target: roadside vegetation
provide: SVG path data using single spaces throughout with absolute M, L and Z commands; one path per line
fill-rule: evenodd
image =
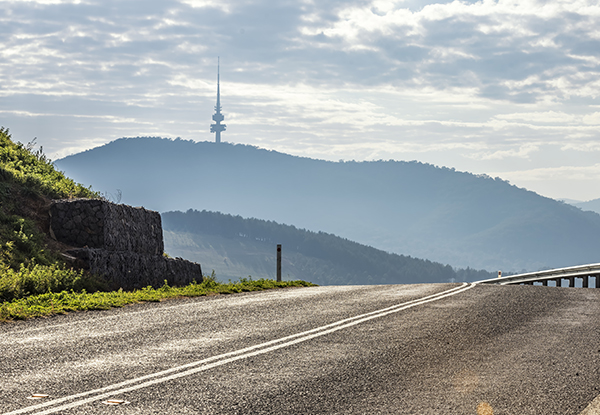
M 34 141 L 26 145 L 12 141 L 8 130 L 0 126 L 0 301 L 9 301 L 33 295 L 64 290 L 82 290 L 95 291 L 102 288 L 102 282 L 93 276 L 67 267 L 59 253 L 58 247 L 47 235 L 48 209 L 52 199 L 67 198 L 99 198 L 100 194 L 73 181 L 55 169 L 51 161 L 43 153 L 42 148 L 35 149 Z
M 65 263 L 60 253 L 63 246 L 48 236 L 48 210 L 53 199 L 70 198 L 102 198 L 101 194 L 70 179 L 56 169 L 51 161 L 43 153 L 42 148 L 35 149 L 35 140 L 26 145 L 12 141 L 8 128 L 0 127 L 0 321 L 31 318 L 80 310 L 106 309 L 144 301 L 156 301 L 177 297 L 190 297 L 261 290 L 281 287 L 313 285 L 302 281 L 289 281 L 278 283 L 271 280 L 242 279 L 236 282 L 217 283 L 213 275 L 205 278 L 203 282 L 181 287 L 170 287 L 166 285 L 158 289 L 148 288 L 131 292 L 120 291 L 108 292 L 101 276 L 93 275 L 84 270 L 75 269 Z
M 215 282 L 214 274 L 210 276 L 205 276 L 202 283 L 193 283 L 183 287 L 171 287 L 166 284 L 162 287 L 157 289 L 150 287 L 129 292 L 121 290 L 109 292 L 99 291 L 90 294 L 84 290 L 80 292 L 74 291 L 49 292 L 44 294 L 30 296 L 16 300 L 0 304 L 0 322 L 33 318 L 67 313 L 71 311 L 102 310 L 143 302 L 155 302 L 167 299 L 238 293 L 278 288 L 295 287 L 305 287 L 315 285 L 304 281 L 287 281 L 277 282 L 273 280 L 263 279 L 253 280 L 249 278 L 243 278 L 238 281 L 225 283 Z

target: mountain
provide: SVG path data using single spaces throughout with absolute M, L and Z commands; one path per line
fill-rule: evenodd
M 600 213 L 600 199 L 594 199 L 589 201 L 583 202 L 568 202 L 572 205 L 585 211 L 590 211 L 598 213 Z
M 600 231 L 600 216 L 514 186 L 503 180 L 412 161 L 332 162 L 298 157 L 245 145 L 138 137 L 120 139 L 100 147 L 56 161 L 55 165 L 73 178 L 109 195 L 121 192 L 124 203 L 143 206 L 160 211 L 185 211 L 189 208 L 220 212 L 290 224 L 301 228 L 333 234 L 389 252 L 427 259 L 456 266 L 508 271 L 534 270 L 599 261 Z
M 203 264 L 207 270 L 213 268 L 219 280 L 236 279 L 250 275 L 256 278 L 276 278 L 276 244 L 282 244 L 282 274 L 285 279 L 302 279 L 321 285 L 410 283 L 427 283 L 481 280 L 494 277 L 491 273 L 469 269 L 455 270 L 450 266 L 396 254 L 392 254 L 323 232 L 313 232 L 269 221 L 250 219 L 213 212 L 190 210 L 186 212 L 165 212 L 162 216 L 166 252 L 173 256 L 181 256 Z

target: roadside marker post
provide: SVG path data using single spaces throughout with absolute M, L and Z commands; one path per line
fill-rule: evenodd
M 277 282 L 281 282 L 281 264 L 282 252 L 281 244 L 278 244 L 277 247 Z

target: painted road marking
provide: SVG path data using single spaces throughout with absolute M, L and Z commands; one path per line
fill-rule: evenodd
M 477 285 L 465 283 L 463 285 L 439 293 L 342 320 L 316 328 L 231 352 L 211 357 L 205 359 L 108 386 L 101 388 L 72 395 L 2 414 L 0 415 L 15 415 L 31 413 L 35 415 L 42 415 L 51 414 L 91 403 L 97 401 L 111 398 L 118 395 L 191 375 L 239 360 L 267 353 L 316 338 L 378 318 L 420 305 L 435 301 L 461 293 Z M 42 410 L 51 406 L 55 407 Z M 70 401 L 74 402 L 64 403 Z
M 579 415 L 600 415 L 600 395 L 594 399 Z
M 117 320 L 140 314 L 152 314 L 157 311 L 154 307 L 149 309 L 132 311 L 120 309 L 118 314 L 100 316 L 50 325 L 43 325 L 36 327 L 22 328 L 15 330 L 2 333 L 4 335 L 19 335 L 37 331 L 50 330 L 54 330 L 65 327 L 79 325 L 84 325 L 92 323 L 97 323 L 108 320 Z M 187 302 L 182 304 L 168 305 L 161 306 L 161 312 L 168 311 L 180 308 L 193 308 L 204 302 Z M 233 298 L 227 297 L 219 298 L 211 297 L 211 306 L 223 302 L 231 302 Z M 260 292 L 260 294 L 267 295 L 279 294 L 272 290 L 271 292 Z M 246 297 L 243 302 L 252 302 L 251 297 Z M 303 290 L 310 288 L 320 288 L 318 287 L 304 287 Z M 207 297 L 197 297 L 198 301 Z M 337 288 L 350 287 L 351 286 L 341 286 Z M 255 292 L 252 294 L 259 294 L 259 292 Z

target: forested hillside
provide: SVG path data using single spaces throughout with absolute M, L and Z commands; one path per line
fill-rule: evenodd
M 313 232 L 269 221 L 250 219 L 213 212 L 190 210 L 186 212 L 168 212 L 162 214 L 166 250 L 172 255 L 185 257 L 202 263 L 205 269 L 214 269 L 218 279 L 234 279 L 250 275 L 257 278 L 275 278 L 276 244 L 283 244 L 283 276 L 290 279 L 301 279 L 323 285 L 409 283 L 468 281 L 490 278 L 494 275 L 487 272 L 468 269 L 455 270 L 450 266 L 397 254 L 391 254 L 323 232 Z
M 276 221 L 313 231 L 330 233 L 389 252 L 428 259 L 458 267 L 510 271 L 534 270 L 600 261 L 600 215 L 543 197 L 502 180 L 411 161 L 333 162 L 303 158 L 243 145 L 153 138 L 120 139 L 103 146 L 59 160 L 55 164 L 77 181 L 91 184 L 97 190 L 115 195 L 122 191 L 122 202 L 160 211 L 185 211 L 190 208 Z

